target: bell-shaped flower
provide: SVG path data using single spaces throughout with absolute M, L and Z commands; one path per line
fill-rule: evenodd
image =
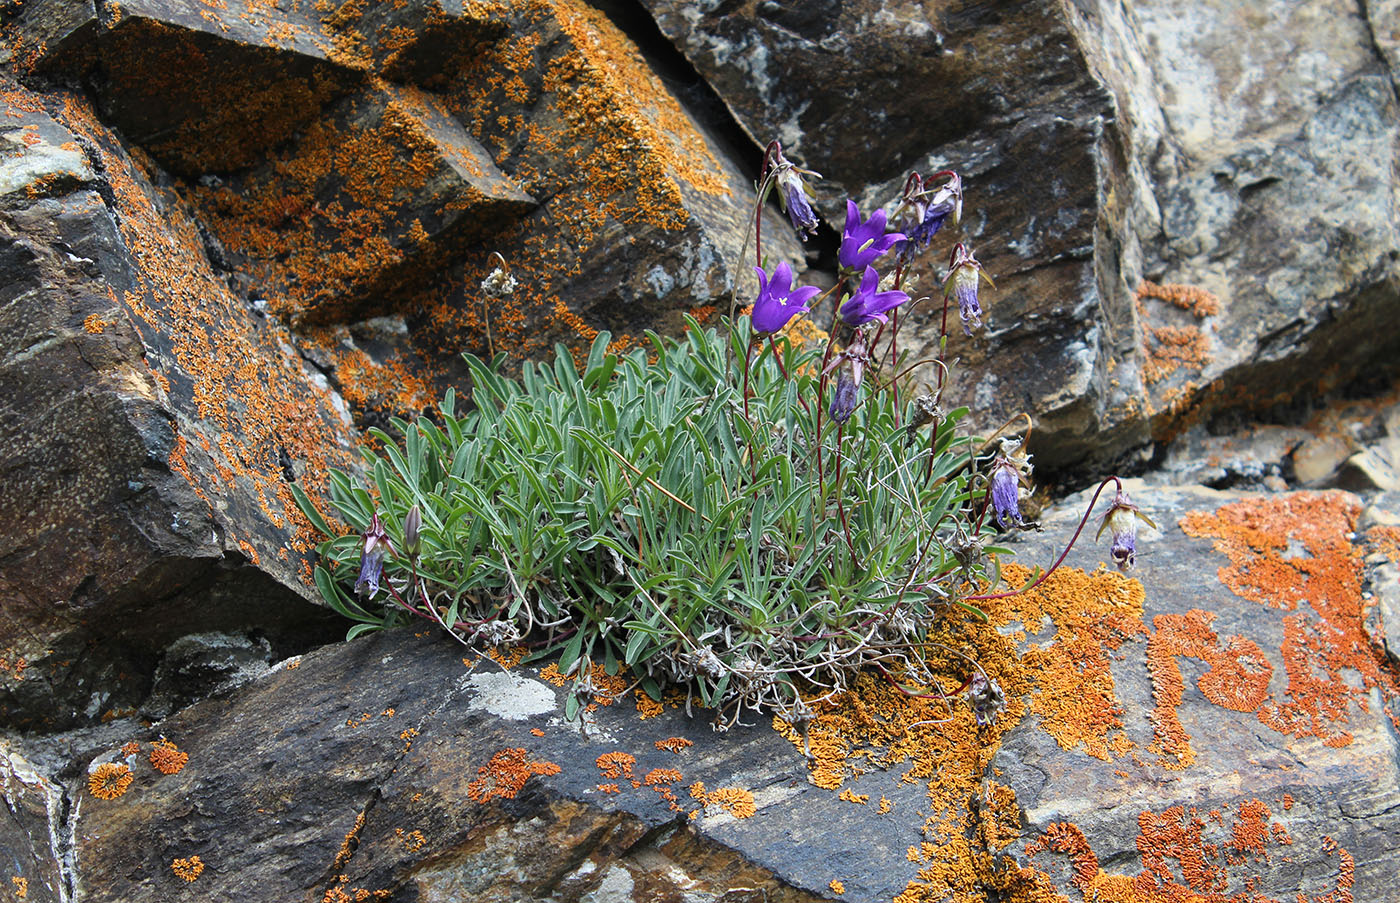
M 846 369 L 842 369 L 839 374 L 832 400 L 829 409 L 829 413 L 833 420 L 839 423 L 844 424 L 855 410 L 858 400 L 858 386 L 850 371 Z
M 880 209 L 875 210 L 868 220 L 862 220 L 854 201 L 847 200 L 847 217 L 838 256 L 841 267 L 854 272 L 861 272 L 889 250 L 897 242 L 907 237 L 899 232 L 886 233 L 886 213 Z
M 371 598 L 378 593 L 383 567 L 385 551 L 392 551 L 392 546 L 376 512 L 372 517 L 370 523 L 362 534 L 362 550 L 360 571 L 354 588 L 357 593 L 367 598 Z
M 788 216 L 800 239 L 805 242 L 808 237 L 815 234 L 818 224 L 816 215 L 812 208 L 809 200 L 804 176 L 822 178 L 817 173 L 799 168 L 786 159 L 779 148 L 775 164 L 776 170 L 775 182 L 778 192 L 779 203 Z
M 1023 518 L 1019 509 L 1020 481 L 1020 472 L 1012 460 L 1004 455 L 998 455 L 994 462 L 990 480 L 990 491 L 995 519 L 1000 529 L 1005 530 L 1023 523 Z
M 994 284 L 970 250 L 962 243 L 958 243 L 953 251 L 950 263 L 950 271 L 944 286 L 945 296 L 952 296 L 957 302 L 965 333 L 971 336 L 973 327 L 980 327 L 982 311 L 978 296 L 979 281 L 984 280 L 994 288 Z
M 899 243 L 897 253 L 907 262 L 917 253 L 924 251 L 949 217 L 956 223 L 960 220 L 963 196 L 961 179 L 956 172 L 945 171 L 934 175 L 929 181 L 947 175 L 948 181 L 932 192 L 923 187 L 926 183 L 920 179 L 917 183 L 917 190 L 905 200 L 906 213 L 901 225 L 908 239 Z
M 888 311 L 910 300 L 908 294 L 900 290 L 878 291 L 880 278 L 874 268 L 866 266 L 858 291 L 845 301 L 840 307 L 840 316 L 848 326 L 857 327 L 873 321 L 887 322 Z
M 1101 536 L 1105 528 L 1111 529 L 1111 540 L 1110 553 L 1119 571 L 1125 571 L 1135 565 L 1137 523 L 1141 521 L 1156 529 L 1155 523 L 1140 511 L 1137 505 L 1132 502 L 1124 489 L 1119 485 L 1111 506 L 1102 518 L 1096 539 Z
M 760 290 L 754 302 L 751 317 L 754 329 L 758 332 L 768 334 L 775 333 L 784 327 L 794 315 L 808 311 L 808 302 L 821 291 L 816 287 L 793 287 L 793 271 L 786 261 L 778 262 L 771 279 L 762 268 L 754 267 L 760 283 Z

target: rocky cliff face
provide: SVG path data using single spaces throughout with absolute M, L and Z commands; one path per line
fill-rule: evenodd
M 836 2 L 164 0 L 18 0 L 0 5 L 0 274 L 0 722 L 6 729 L 0 887 L 20 899 L 560 899 L 1178 899 L 1387 899 L 1394 870 L 1397 650 L 1395 499 L 1400 429 L 1391 398 L 1308 412 L 1307 398 L 1387 387 L 1400 362 L 1400 15 L 1393 3 Z M 317 498 L 374 426 L 422 411 L 465 378 L 459 355 L 576 353 L 606 328 L 619 348 L 750 300 L 755 285 L 741 250 L 761 146 L 776 136 L 793 159 L 822 172 L 816 207 L 838 231 L 847 197 L 889 210 L 908 171 L 959 170 L 969 197 L 961 231 L 999 287 L 985 298 L 988 329 L 952 339 L 953 393 L 989 425 L 1028 412 L 1041 468 L 1072 476 L 1115 462 L 1158 463 L 1147 481 L 1264 490 L 1228 498 L 1186 488 L 1152 502 L 1166 537 L 1135 582 L 1092 574 L 1092 554 L 1041 598 L 993 612 L 997 635 L 950 622 L 949 644 L 975 646 L 1011 696 L 1005 720 L 980 731 L 964 707 L 918 706 L 873 681 L 802 738 L 781 724 L 723 738 L 624 696 L 571 727 L 559 718 L 550 674 L 467 662 L 433 638 L 399 635 L 310 651 L 344 630 L 315 603 L 309 566 L 317 536 L 294 504 L 293 484 Z M 827 279 L 831 231 L 803 246 L 769 210 L 764 250 Z M 915 352 L 937 344 L 939 310 L 922 307 L 906 327 Z M 501 298 L 480 285 L 503 260 L 519 287 Z M 1363 493 L 1277 494 L 1301 486 Z

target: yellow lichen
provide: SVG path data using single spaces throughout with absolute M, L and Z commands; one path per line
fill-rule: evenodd
M 129 789 L 134 777 L 129 767 L 124 764 L 108 762 L 101 764 L 89 774 L 88 787 L 92 796 L 105 800 L 113 800 L 121 796 Z

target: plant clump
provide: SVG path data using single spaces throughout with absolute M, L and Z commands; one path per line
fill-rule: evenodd
M 552 363 L 524 362 L 519 380 L 501 375 L 502 360 L 465 355 L 473 383 L 467 400 L 450 390 L 434 414 L 372 430 L 361 473 L 331 473 L 329 501 L 352 532 L 336 531 L 305 495 L 297 496 L 305 514 L 328 535 L 314 577 L 329 605 L 355 622 L 349 636 L 417 620 L 430 621 L 476 652 L 507 645 L 556 662 L 557 674 L 573 678 L 565 706 L 572 718 L 589 697 L 610 702 L 638 686 L 655 701 L 669 685 L 715 713 L 715 726 L 726 729 L 747 712 L 771 710 L 791 724 L 807 724 L 819 706 L 848 690 L 867 672 L 951 706 L 962 693 L 980 725 L 993 721 L 1006 703 L 1002 690 L 973 657 L 939 646 L 933 628 L 943 618 L 986 620 L 978 602 L 998 597 L 997 531 L 1039 528 L 1019 512 L 1033 470 L 1023 436 L 972 437 L 958 428 L 967 408 L 945 409 L 947 322 L 955 301 L 965 331 L 982 325 L 979 283 L 991 282 L 966 242 L 956 242 L 941 277 L 944 338 L 936 357 L 913 361 L 898 345 L 900 321 L 929 299 L 911 297 L 917 261 L 941 228 L 961 218 L 964 183 L 951 171 L 908 179 L 891 213 L 848 205 L 836 284 L 826 292 L 798 284 L 788 263 L 758 269 L 760 289 L 747 311 L 706 329 L 692 317 L 679 340 L 649 334 L 649 345 L 620 355 L 604 332 L 580 361 L 560 345 Z M 754 258 L 762 262 L 761 209 L 767 194 L 779 190 L 799 229 L 806 228 L 804 175 L 773 142 L 765 156 L 754 218 Z M 1132 565 L 1137 510 L 1112 477 L 1116 496 L 1106 516 L 1120 568 Z M 829 298 L 835 304 L 824 346 L 798 346 L 783 331 Z M 941 684 L 926 661 L 931 651 L 959 662 L 956 689 Z

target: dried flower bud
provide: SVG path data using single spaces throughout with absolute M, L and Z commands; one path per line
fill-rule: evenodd
M 404 526 L 404 541 L 405 553 L 411 558 L 416 558 L 420 547 L 421 513 L 419 506 L 415 504 L 410 509 L 405 517 Z
M 997 683 L 979 671 L 971 678 L 967 693 L 969 705 L 973 712 L 979 727 L 993 724 L 996 717 L 1005 707 L 1005 695 Z
M 837 383 L 829 409 L 829 413 L 833 420 L 844 425 L 850 417 L 857 405 L 858 397 L 858 390 L 855 382 L 848 370 L 844 369 L 839 372 Z
M 518 286 L 518 281 L 504 267 L 496 267 L 480 284 L 480 288 L 488 297 L 499 298 L 512 294 Z

